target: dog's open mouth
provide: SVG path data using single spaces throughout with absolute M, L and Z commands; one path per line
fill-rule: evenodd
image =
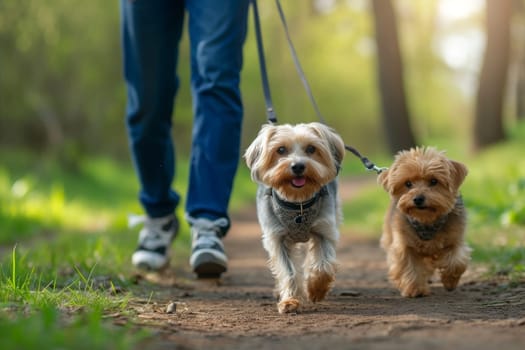
M 303 187 L 306 183 L 306 178 L 302 176 L 298 176 L 298 177 L 293 178 L 291 182 L 293 187 L 299 188 Z

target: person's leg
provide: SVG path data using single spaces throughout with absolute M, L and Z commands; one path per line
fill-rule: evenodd
M 184 2 L 176 0 L 121 0 L 124 73 L 127 86 L 127 98 L 126 119 L 132 157 L 141 186 L 140 200 L 148 216 L 154 218 L 162 217 L 173 213 L 179 201 L 179 195 L 171 189 L 175 168 L 175 158 L 171 134 L 173 102 L 178 86 L 176 71 L 178 48 L 181 35 L 184 16 Z
M 176 72 L 178 49 L 184 17 L 184 4 L 182 0 L 121 0 L 122 36 L 124 72 L 127 88 L 127 98 L 126 119 L 132 157 L 141 188 L 139 198 L 147 215 L 144 219 L 144 228 L 140 231 L 138 247 L 132 257 L 132 262 L 135 266 L 148 269 L 159 269 L 168 263 L 168 250 L 178 230 L 178 221 L 174 215 L 174 211 L 179 201 L 179 195 L 171 189 L 175 168 L 175 159 L 171 133 L 171 121 L 174 97 L 178 87 Z
M 186 4 L 189 15 L 189 30 L 191 46 L 192 77 L 191 77 L 194 117 L 190 175 L 185 212 L 192 217 L 205 217 L 209 219 L 227 217 L 227 210 L 233 183 L 240 156 L 240 142 L 243 110 L 239 85 L 243 58 L 242 51 L 246 35 L 249 0 L 188 0 Z
M 243 110 L 239 85 L 243 58 L 242 51 L 246 35 L 249 0 L 187 0 L 186 5 L 189 16 L 189 29 L 191 49 L 191 62 L 192 72 L 191 79 L 194 117 L 189 186 L 186 203 L 186 213 L 188 221 L 192 228 L 192 252 L 190 264 L 199 277 L 212 276 L 216 277 L 226 270 L 227 260 L 221 240 L 229 228 L 228 206 L 234 179 L 240 156 L 240 142 Z

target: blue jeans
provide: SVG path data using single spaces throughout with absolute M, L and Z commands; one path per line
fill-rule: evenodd
M 243 60 L 242 51 L 246 35 L 249 0 L 121 0 L 123 59 L 127 93 L 126 119 L 132 157 L 141 187 L 139 199 L 149 217 L 161 217 L 173 213 L 180 200 L 180 196 L 172 187 L 176 161 L 171 131 L 173 106 L 179 83 L 176 70 L 185 13 L 189 15 L 188 21 L 191 57 L 191 88 L 193 100 L 193 123 L 190 165 L 190 175 L 186 200 L 186 212 L 189 216 L 216 219 L 222 217 L 228 218 L 227 209 L 240 156 L 240 144 L 243 110 L 239 85 Z

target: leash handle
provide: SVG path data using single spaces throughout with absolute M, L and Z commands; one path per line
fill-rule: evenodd
M 261 75 L 262 86 L 264 94 L 267 118 L 270 123 L 273 124 L 277 123 L 277 119 L 271 96 L 264 52 L 264 49 L 259 16 L 258 8 L 257 4 L 257 0 L 252 0 L 254 22 L 258 55 Z

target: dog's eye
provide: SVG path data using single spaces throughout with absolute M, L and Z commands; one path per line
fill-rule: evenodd
M 407 188 L 411 188 L 413 185 L 411 181 L 407 181 L 406 180 L 405 185 Z
M 309 144 L 306 148 L 306 150 L 305 150 L 307 154 L 311 154 L 315 153 L 316 149 L 314 146 L 310 145 Z
M 286 147 L 282 146 L 281 146 L 277 149 L 277 153 L 281 155 L 285 154 L 287 150 L 286 151 Z
M 438 180 L 434 178 L 433 177 L 430 181 L 430 186 L 434 186 L 438 184 Z

